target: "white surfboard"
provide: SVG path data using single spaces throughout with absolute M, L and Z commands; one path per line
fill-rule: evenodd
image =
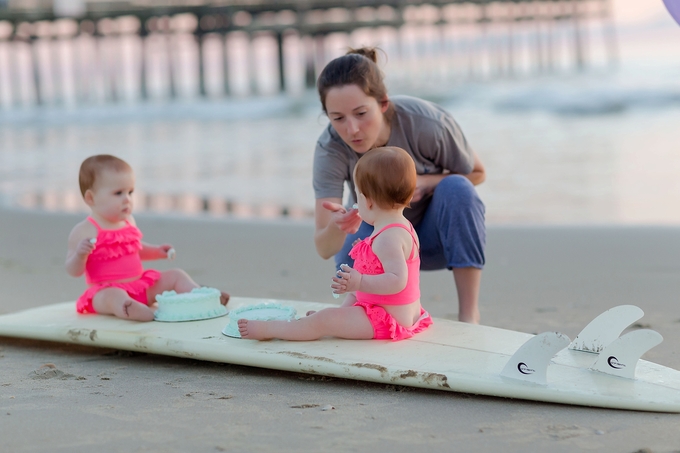
M 0 336 L 4 336 L 73 343 L 305 373 L 441 390 L 577 405 L 661 412 L 680 412 L 680 372 L 638 358 L 661 337 L 653 331 L 634 331 L 601 345 L 599 354 L 566 348 L 571 342 L 565 335 L 553 332 L 536 335 L 439 319 L 427 330 L 411 339 L 397 342 L 377 340 L 354 341 L 329 338 L 308 342 L 244 340 L 223 335 L 222 331 L 229 321 L 229 317 L 179 323 L 140 323 L 99 315 L 77 315 L 73 302 L 57 304 L 0 316 Z M 235 298 L 228 303 L 230 309 L 266 302 L 274 302 L 295 308 L 299 316 L 310 310 L 324 309 L 330 305 L 308 302 Z

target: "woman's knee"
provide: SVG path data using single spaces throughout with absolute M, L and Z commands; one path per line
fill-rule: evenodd
M 465 176 L 456 174 L 454 175 L 450 175 L 442 179 L 435 189 L 435 196 L 438 193 L 444 193 L 448 195 L 455 194 L 459 196 L 476 196 L 476 191 L 473 184 Z
M 439 209 L 445 208 L 449 206 L 465 209 L 467 207 L 474 211 L 479 211 L 484 212 L 483 203 L 479 197 L 473 184 L 465 177 L 461 175 L 451 175 L 446 177 L 439 183 L 434 192 L 432 202 Z

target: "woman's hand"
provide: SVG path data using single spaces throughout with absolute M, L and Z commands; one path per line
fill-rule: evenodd
M 353 234 L 357 232 L 361 224 L 362 220 L 357 209 L 351 209 L 348 211 L 340 204 L 326 201 L 322 204 L 323 208 L 331 213 L 330 221 L 335 224 L 337 228 L 347 234 Z
M 427 197 L 432 195 L 439 182 L 450 174 L 444 174 L 439 174 L 417 175 L 416 180 L 416 188 L 411 202 L 417 202 Z
M 323 259 L 329 259 L 341 250 L 348 234 L 353 234 L 357 231 L 361 224 L 361 218 L 358 214 L 357 210 L 353 209 L 348 212 L 342 205 L 342 198 L 323 198 L 315 200 L 315 224 L 314 241 L 317 252 Z
M 432 195 L 437 186 L 443 179 L 453 174 L 444 169 L 444 173 L 438 174 L 421 174 L 417 175 L 415 192 L 411 201 L 416 202 L 427 197 Z M 486 178 L 485 167 L 476 153 L 473 156 L 474 159 L 472 171 L 468 174 L 462 175 L 471 181 L 473 185 L 478 185 L 484 182 Z

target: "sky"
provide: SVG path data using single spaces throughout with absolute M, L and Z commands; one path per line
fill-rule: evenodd
M 662 0 L 613 0 L 612 6 L 614 11 L 614 15 L 617 21 L 622 24 L 626 24 L 638 22 L 647 22 L 657 20 L 659 16 L 666 15 L 670 17 Z

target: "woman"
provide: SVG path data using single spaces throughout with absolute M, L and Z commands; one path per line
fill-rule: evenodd
M 318 252 L 325 260 L 335 255 L 336 267 L 343 263 L 354 264 L 348 255 L 353 243 L 370 235 L 373 227 L 361 221 L 357 209 L 347 209 L 342 206 L 343 190 L 346 180 L 350 189 L 349 206 L 357 200 L 353 177 L 354 166 L 361 155 L 376 147 L 393 146 L 405 149 L 414 159 L 418 175 L 416 193 L 404 215 L 414 225 L 421 240 L 421 270 L 452 269 L 459 302 L 459 321 L 479 323 L 478 300 L 485 243 L 484 206 L 473 187 L 485 180 L 484 167 L 474 151 L 468 145 L 459 127 L 448 112 L 433 103 L 407 96 L 388 97 L 382 74 L 377 65 L 376 49 L 361 48 L 335 59 L 324 68 L 317 82 L 322 107 L 331 122 L 317 142 L 314 159 L 313 180 L 316 200 L 315 209 L 315 244 Z

